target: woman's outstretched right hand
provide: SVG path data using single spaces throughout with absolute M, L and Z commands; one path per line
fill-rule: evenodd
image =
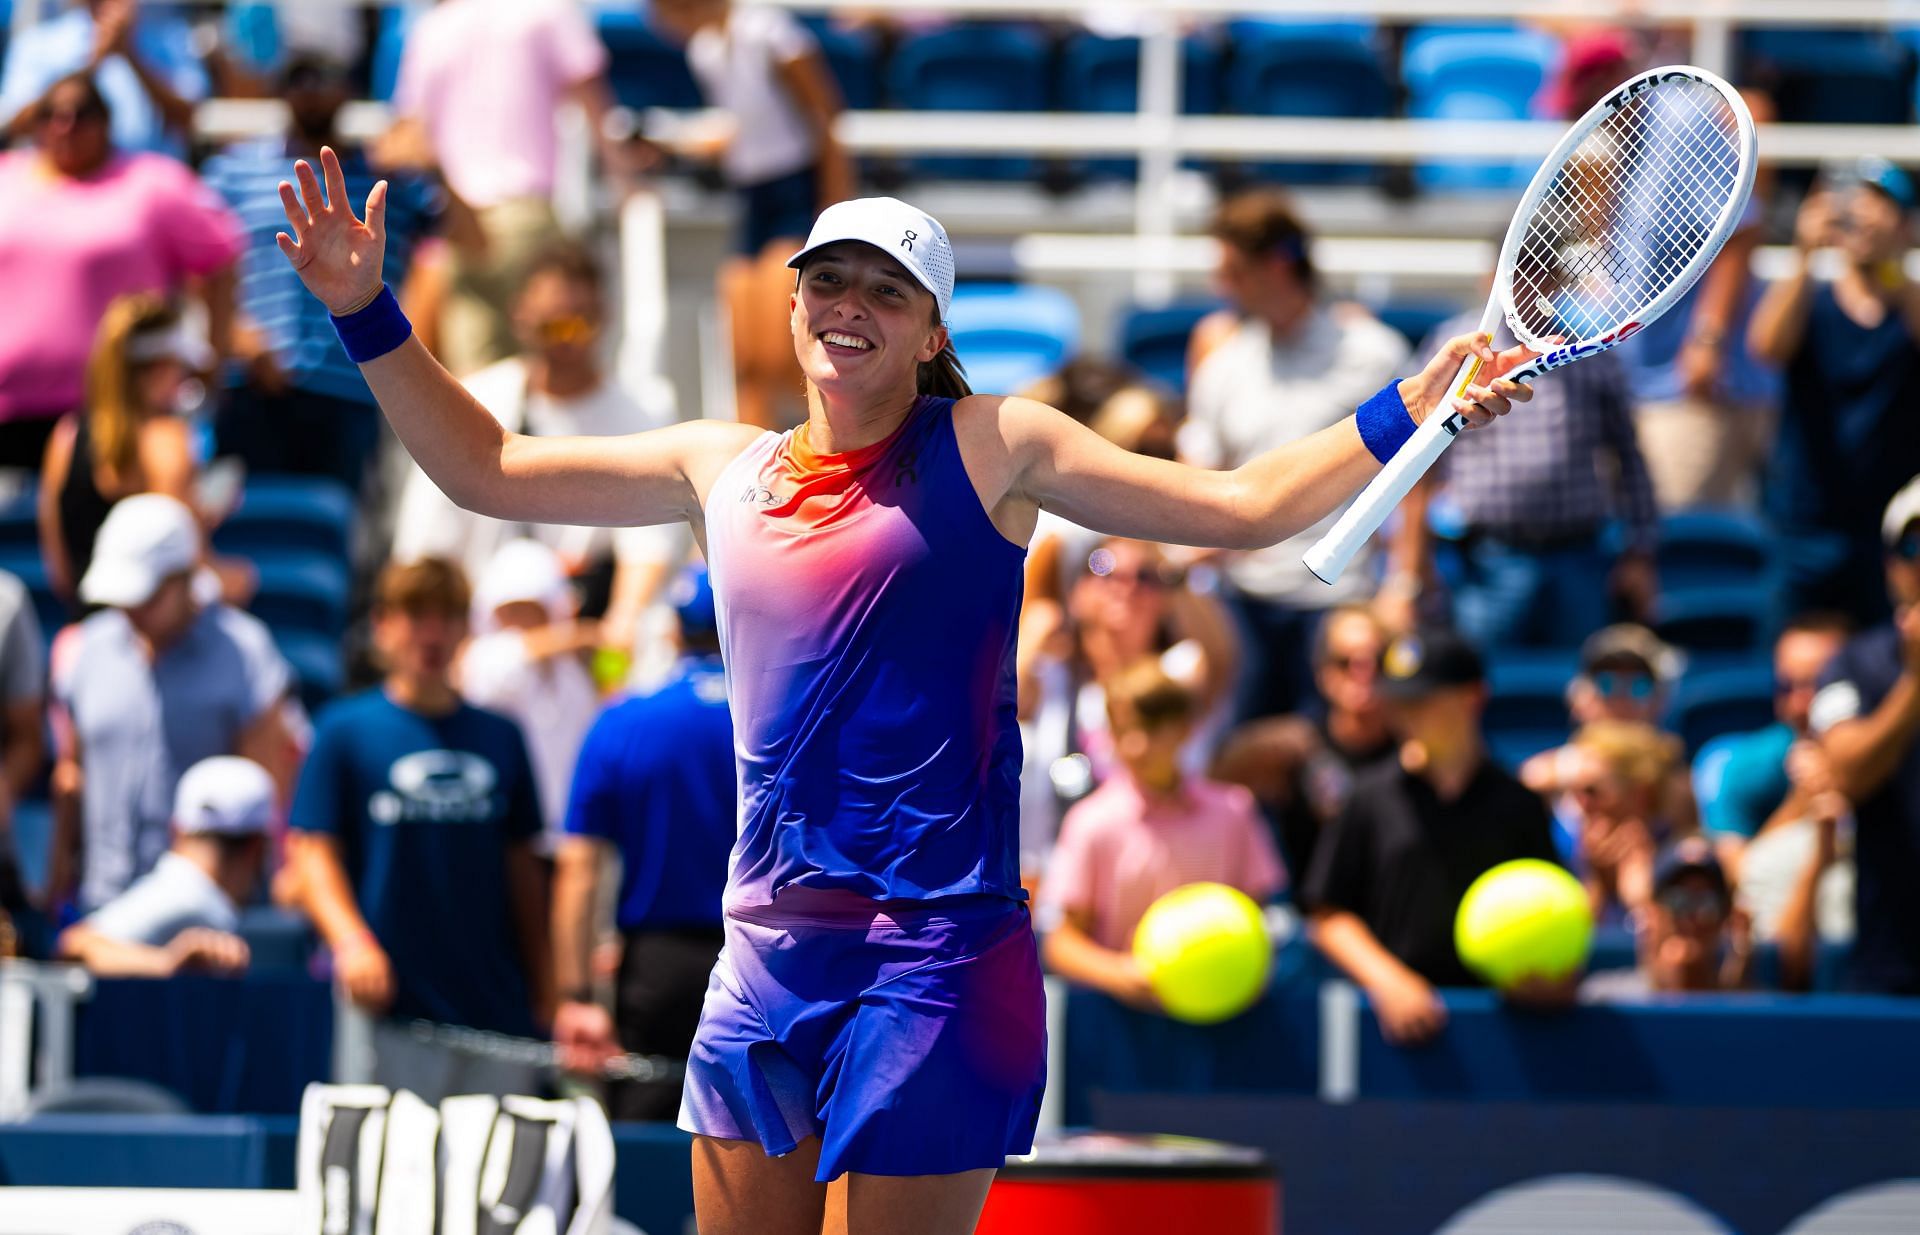
M 278 189 L 293 234 L 277 233 L 276 241 L 309 291 L 340 317 L 369 305 L 380 292 L 386 236 L 384 216 L 388 185 L 383 179 L 372 188 L 366 201 L 364 223 L 352 210 L 339 160 L 331 148 L 323 148 L 319 157 L 326 191 L 309 163 L 302 159 L 294 165 L 299 191 L 283 180 Z

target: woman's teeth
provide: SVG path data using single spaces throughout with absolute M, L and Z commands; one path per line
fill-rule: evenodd
M 872 346 L 866 340 L 853 336 L 831 332 L 826 332 L 821 336 L 824 342 L 841 346 L 863 350 L 868 350 Z

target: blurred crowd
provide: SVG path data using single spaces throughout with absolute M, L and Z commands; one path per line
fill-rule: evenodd
M 460 510 L 396 451 L 369 393 L 275 244 L 292 161 L 334 147 L 355 205 L 386 178 L 387 273 L 423 339 L 507 429 L 534 434 L 623 434 L 670 423 L 675 409 L 614 379 L 613 286 L 594 248 L 555 217 L 556 109 L 585 107 L 610 181 L 647 177 L 669 159 L 708 161 L 739 199 L 739 243 L 715 279 L 731 323 L 741 419 L 778 428 L 793 414 L 784 263 L 819 207 L 854 192 L 858 173 L 832 136 L 838 93 L 813 33 L 783 12 L 706 0 L 655 0 L 650 15 L 733 125 L 669 150 L 623 129 L 595 27 L 566 0 L 443 0 L 420 17 L 397 69 L 392 129 L 364 144 L 342 133 L 342 108 L 365 90 L 369 29 L 352 10 L 275 4 L 278 55 L 251 61 L 165 5 L 79 0 L 11 41 L 0 83 L 0 284 L 23 291 L 0 316 L 0 465 L 37 496 L 38 575 L 0 581 L 0 951 L 76 959 L 105 974 L 245 970 L 242 914 L 269 902 L 310 919 L 343 990 L 395 1028 L 381 1055 L 414 1070 L 474 1063 L 408 1057 L 410 1019 L 557 1039 L 578 1068 L 627 1052 L 684 1054 L 719 937 L 719 895 L 734 827 L 732 748 L 712 597 L 686 530 L 510 526 Z M 1365 988 L 1391 1037 L 1415 1042 L 1444 1030 L 1436 987 L 1473 983 L 1452 948 L 1452 911 L 1476 875 L 1512 857 L 1559 861 L 1585 881 L 1598 921 L 1632 939 L 1633 965 L 1589 977 L 1583 997 L 1822 985 L 1920 995 L 1920 642 L 1920 293 L 1904 265 L 1920 200 L 1901 168 L 1867 159 L 1797 185 L 1766 178 L 1737 236 L 1681 306 L 1623 347 L 1540 379 L 1533 404 L 1460 442 L 1335 588 L 1315 581 L 1299 560 L 1326 524 L 1264 551 L 1213 553 L 1101 536 L 1046 513 L 1031 547 L 1018 662 L 1022 862 L 1051 969 L 1139 1008 L 1155 1005 L 1128 943 L 1145 906 L 1179 884 L 1213 879 L 1294 907 L 1325 959 Z M 1029 392 L 1128 449 L 1225 469 L 1334 423 L 1432 348 L 1327 292 L 1307 225 L 1285 192 L 1260 187 L 1224 197 L 1212 221 L 1221 308 L 1193 330 L 1181 392 L 1101 356 L 1079 357 Z M 351 494 L 361 526 L 350 551 L 361 691 L 321 701 L 260 615 L 261 563 L 213 543 L 244 486 L 279 476 L 324 482 Z M 1703 509 L 1759 529 L 1772 565 L 1743 666 L 1770 677 L 1772 722 L 1680 733 L 1674 703 L 1727 643 L 1679 638 L 1661 552 L 1667 519 Z M 1570 29 L 1550 109 L 1573 114 L 1653 54 L 1660 39 Z M 282 98 L 285 131 L 208 151 L 193 138 L 193 105 L 215 92 Z M 1495 714 L 1521 671 L 1557 676 L 1534 742 Z M 47 853 L 15 856 L 15 804 L 51 802 Z M 672 1084 L 621 1086 L 619 1113 L 671 1116 Z M 1751 259 L 1763 240 L 1790 247 L 1783 278 L 1757 282 Z M 1515 998 L 1560 1003 L 1583 991 L 1529 987 Z

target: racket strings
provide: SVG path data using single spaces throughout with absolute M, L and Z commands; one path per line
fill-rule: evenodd
M 1730 201 L 1741 193 L 1743 174 L 1740 124 L 1731 105 L 1716 88 L 1690 79 L 1656 85 L 1610 115 L 1580 142 L 1554 177 L 1530 219 L 1515 254 L 1507 298 L 1522 339 L 1537 346 L 1555 338 L 1567 342 L 1594 339 L 1636 318 L 1682 278 L 1692 278 L 1695 259 L 1711 240 Z

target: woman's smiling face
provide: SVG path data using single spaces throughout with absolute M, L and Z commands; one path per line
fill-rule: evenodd
M 901 265 L 873 246 L 858 242 L 845 242 L 825 247 L 804 262 L 792 302 L 791 320 L 795 350 L 805 377 L 818 388 L 842 394 L 879 394 L 898 389 L 915 390 L 919 364 L 933 360 L 946 342 L 946 330 L 935 323 L 934 298 Z

